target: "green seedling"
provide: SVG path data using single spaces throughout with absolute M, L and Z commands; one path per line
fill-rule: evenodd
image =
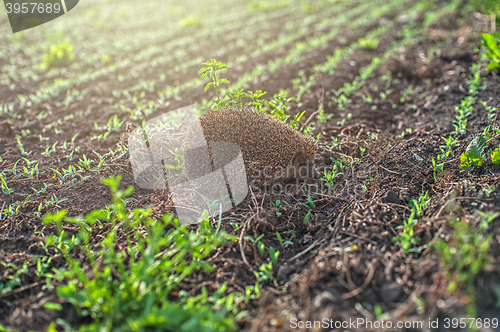
M 183 29 L 189 29 L 199 27 L 202 23 L 202 21 L 200 17 L 194 15 L 190 15 L 180 21 L 179 22 L 179 27 Z
M 494 35 L 487 33 L 481 33 L 481 36 L 484 42 L 484 44 L 488 50 L 487 55 L 490 60 L 490 62 L 487 67 L 488 70 L 492 70 L 495 69 L 500 68 L 500 49 L 499 44 L 498 44 Z M 497 38 L 500 38 L 500 33 L 498 33 Z
M 490 155 L 491 157 L 492 163 L 496 165 L 500 165 L 500 145 L 499 147 L 495 149 L 490 151 Z
M 413 89 L 414 88 L 413 85 L 410 85 L 401 93 L 400 102 L 403 103 L 412 95 Z
M 466 307 L 467 318 L 477 318 L 475 298 L 475 290 L 474 283 L 478 274 L 489 261 L 488 256 L 490 253 L 490 245 L 493 239 L 492 235 L 486 235 L 489 223 L 500 215 L 498 212 L 483 212 L 475 210 L 480 215 L 477 219 L 478 229 L 474 227 L 468 222 L 456 220 L 449 223 L 453 230 L 451 241 L 438 240 L 433 246 L 433 248 L 441 260 L 441 264 L 450 282 L 448 286 L 448 291 L 453 292 L 458 288 L 463 289 L 468 296 L 470 300 Z
M 23 155 L 28 155 L 28 153 L 26 152 L 22 143 L 22 136 L 20 135 L 16 135 L 16 139 L 18 148 L 22 154 Z
M 408 219 L 404 221 L 404 225 L 397 226 L 396 229 L 403 229 L 403 231 L 397 236 L 392 239 L 392 243 L 400 242 L 404 252 L 406 255 L 410 252 L 414 252 L 419 253 L 421 249 L 412 246 L 422 240 L 418 237 L 414 237 L 414 228 L 417 224 L 418 220 L 414 219 L 415 215 L 415 210 L 412 210 L 410 215 Z
M 319 110 L 317 115 L 316 116 L 317 119 L 319 124 L 323 124 L 325 123 L 333 117 L 333 114 L 325 114 L 324 109 L 320 106 L 319 105 Z
M 55 225 L 55 232 L 46 237 L 46 246 L 55 249 L 56 255 L 66 261 L 66 269 L 60 269 L 56 275 L 59 281 L 56 292 L 61 299 L 72 304 L 80 317 L 93 317 L 93 322 L 83 327 L 87 330 L 104 329 L 108 331 L 152 328 L 163 330 L 182 331 L 189 323 L 189 330 L 205 330 L 205 326 L 217 326 L 218 331 L 229 331 L 235 328 L 234 317 L 238 313 L 240 304 L 259 295 L 258 286 L 245 289 L 245 295 L 238 292 L 224 296 L 227 287 L 225 283 L 211 296 L 204 287 L 199 295 L 189 295 L 184 291 L 180 291 L 175 302 L 171 302 L 172 293 L 184 279 L 200 270 L 213 271 L 213 265 L 206 260 L 217 248 L 237 238 L 221 231 L 216 233 L 205 212 L 197 229 L 192 230 L 180 225 L 178 220 L 166 214 L 161 220 L 151 218 L 152 208 L 127 210 L 125 198 L 133 192 L 133 186 L 119 191 L 121 176 L 101 181 L 111 189 L 113 200 L 108 210 L 100 209 L 79 217 L 68 217 L 65 209 L 43 217 L 44 225 Z M 110 230 L 94 252 L 89 246 L 94 228 L 101 220 L 111 224 Z M 77 226 L 80 231 L 70 236 L 63 227 L 63 221 Z M 76 247 L 89 264 L 83 268 L 74 257 Z M 177 317 L 167 322 L 164 317 Z M 103 265 L 97 263 L 98 258 Z
M 43 154 L 42 155 L 46 156 L 50 156 L 52 153 L 56 152 L 56 147 L 58 143 L 59 142 L 55 142 L 52 146 L 53 147 L 46 147 L 45 151 L 41 153 Z
M 259 271 L 253 271 L 258 283 L 265 282 L 263 283 L 271 282 L 274 278 L 272 274 L 273 267 L 273 263 L 271 262 L 267 262 L 269 263 L 264 263 L 259 267 Z
M 276 202 L 275 203 L 271 201 L 271 203 L 273 206 L 274 207 L 277 209 L 278 209 L 281 202 L 280 200 L 276 200 Z M 276 211 L 277 216 L 278 218 L 280 217 L 282 213 L 278 211 Z
M 472 75 L 469 79 L 469 94 L 473 95 L 477 95 L 481 86 L 481 84 L 483 80 L 481 76 L 479 66 L 475 63 L 473 63 L 471 69 Z
M 280 253 L 281 252 L 277 251 L 271 246 L 270 248 L 269 246 L 269 253 L 270 259 L 273 264 L 273 266 L 276 266 L 278 262 L 278 257 Z
M 50 45 L 47 53 L 43 55 L 43 62 L 46 67 L 64 65 L 74 61 L 75 57 L 74 52 L 74 45 L 69 42 L 69 40 L 66 40 L 60 43 Z
M 380 39 L 379 38 L 375 38 L 371 39 L 362 37 L 358 40 L 360 47 L 365 48 L 373 49 L 377 49 L 379 45 L 380 41 Z
M 218 79 L 218 72 L 229 67 L 224 64 L 213 59 L 203 63 L 202 64 L 208 67 L 202 68 L 199 72 L 202 80 L 208 77 L 212 81 L 208 83 L 205 87 L 205 92 L 212 86 L 214 87 L 217 99 L 214 100 L 215 105 L 215 109 L 219 110 L 222 107 L 227 105 L 226 95 L 221 96 L 220 88 L 221 84 L 229 84 L 230 82 L 226 79 Z
M 293 245 L 293 242 L 289 241 L 283 241 L 281 236 L 278 231 L 277 233 L 276 231 L 276 235 L 279 242 L 282 248 L 284 249 L 286 244 L 290 244 Z
M 410 207 L 415 211 L 417 216 L 422 216 L 424 210 L 427 209 L 429 202 L 430 204 L 430 199 L 428 196 L 428 191 L 424 192 L 426 193 L 420 195 L 418 199 L 419 200 L 410 200 L 409 203 Z
M 472 114 L 473 108 L 472 106 L 475 104 L 475 100 L 473 96 L 469 96 L 461 100 L 461 107 L 455 106 L 455 112 L 458 114 L 455 116 L 455 120 L 453 124 L 456 130 L 451 134 L 465 134 L 467 125 L 467 118 Z
M 479 135 L 472 140 L 467 147 L 465 152 L 461 154 L 460 161 L 460 168 L 467 171 L 478 170 L 482 168 L 485 158 L 484 154 L 484 150 L 487 146 L 487 138 L 483 135 Z
M 95 161 L 87 158 L 85 154 L 83 154 L 83 159 L 79 158 L 79 160 L 78 164 L 84 168 L 88 170 L 90 170 L 90 165 Z
M 23 163 L 23 171 L 22 175 L 28 178 L 34 178 L 36 175 L 36 178 L 38 178 L 39 172 L 38 166 L 38 162 L 36 160 L 34 161 L 30 161 L 26 158 L 23 157 L 25 163 Z
M 488 119 L 493 119 L 496 115 L 498 111 L 498 108 L 491 106 L 489 106 L 486 102 L 482 101 L 480 101 L 480 102 L 488 113 Z
M 298 130 L 300 126 L 299 127 L 299 122 L 305 113 L 307 111 L 302 111 L 304 112 L 297 113 L 294 117 L 294 118 L 290 123 L 290 127 L 295 130 Z
M 112 132 L 114 131 L 119 132 L 124 122 L 125 121 L 120 121 L 117 114 L 116 114 L 109 118 L 108 122 L 107 120 L 106 128 L 107 130 Z
M 441 154 L 437 156 L 436 159 L 432 157 L 431 159 L 433 168 L 433 175 L 435 182 L 438 182 L 438 177 L 439 173 L 442 173 L 444 169 L 444 162 L 445 156 L 444 158 Z
M 311 217 L 311 214 L 312 210 L 310 209 L 307 213 L 305 217 L 304 216 L 304 220 L 303 223 L 306 224 L 308 223 Z
M 10 263 L 6 263 L 2 261 L 0 263 L 6 268 L 14 270 L 14 274 L 8 274 L 4 277 L 8 280 L 6 283 L 0 283 L 0 297 L 11 292 L 15 288 L 22 284 L 21 275 L 24 274 L 28 274 L 28 266 L 26 261 L 24 262 L 22 267 L 18 269 L 15 264 Z
M 14 191 L 14 189 L 9 188 L 8 183 L 7 185 L 6 179 L 4 173 L 0 173 L 0 183 L 2 190 L 3 194 L 8 195 L 12 194 Z

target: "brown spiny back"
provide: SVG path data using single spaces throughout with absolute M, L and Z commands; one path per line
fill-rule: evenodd
M 285 171 L 285 176 L 273 176 L 273 180 L 290 178 L 286 171 L 292 164 L 296 160 L 313 163 L 316 151 L 316 147 L 312 139 L 294 130 L 285 123 L 268 115 L 248 109 L 227 108 L 217 111 L 210 111 L 202 116 L 200 120 L 204 135 L 207 142 L 229 142 L 238 145 L 241 149 L 247 173 L 247 177 L 251 177 L 252 172 L 261 172 L 265 168 L 270 169 L 273 174 L 280 169 Z

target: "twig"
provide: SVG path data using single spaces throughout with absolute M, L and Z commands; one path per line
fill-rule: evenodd
M 372 263 L 367 277 L 362 285 L 356 289 L 348 293 L 343 295 L 342 298 L 345 300 L 353 297 L 358 295 L 362 292 L 364 291 L 371 281 L 374 275 L 376 268 L 378 260 L 379 259 L 375 259 Z
M 379 167 L 386 171 L 394 174 L 401 175 L 400 173 L 393 171 L 387 169 L 379 165 L 377 166 Z
M 248 262 L 245 255 L 243 245 L 245 240 L 244 237 L 245 230 L 247 225 L 257 214 L 253 214 L 244 224 L 242 230 L 240 234 L 239 243 L 240 250 L 242 258 L 244 262 L 247 266 L 251 268 L 251 266 Z
M 325 241 L 325 239 L 323 239 L 320 241 L 319 239 L 314 242 L 307 248 L 303 251 L 292 257 L 293 258 L 288 259 L 288 262 L 290 262 L 294 260 L 299 257 L 308 252 L 315 247 L 318 243 L 318 242 L 321 243 Z
M 0 221 L 2 219 L 2 215 L 4 208 L 6 204 L 5 200 L 2 207 L 2 208 L 0 212 Z
M 318 110 L 312 113 L 309 117 L 304 124 L 301 129 L 301 131 L 306 127 L 315 115 L 319 113 L 320 109 L 318 109 Z

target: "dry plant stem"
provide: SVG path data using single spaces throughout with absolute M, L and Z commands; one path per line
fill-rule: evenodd
M 370 265 L 370 269 L 368 275 L 363 284 L 359 287 L 348 293 L 343 295 L 342 298 L 345 300 L 353 297 L 358 295 L 362 292 L 364 291 L 371 281 L 374 275 L 378 261 L 378 259 L 374 259 L 371 263 Z
M 245 242 L 244 235 L 245 231 L 247 226 L 251 220 L 257 216 L 257 214 L 253 214 L 244 224 L 241 231 L 239 241 L 239 245 L 242 259 L 247 266 L 251 268 L 251 266 L 248 262 L 245 255 L 244 250 L 244 240 Z
M 379 167 L 386 171 L 394 174 L 401 175 L 400 173 L 393 171 L 387 169 L 379 165 L 377 166 Z
M 319 112 L 319 108 L 318 110 L 312 113 L 301 128 L 300 132 L 301 131 L 303 131 L 316 114 L 320 113 Z
M 288 258 L 288 262 L 294 261 L 296 259 L 306 253 L 313 249 L 316 245 L 324 242 L 325 240 L 326 239 L 322 239 L 321 241 L 318 239 L 314 242 L 307 248 L 301 252 L 289 259 Z
M 5 200 L 2 207 L 2 209 L 0 211 L 0 221 L 2 219 L 2 215 L 4 208 L 6 204 Z

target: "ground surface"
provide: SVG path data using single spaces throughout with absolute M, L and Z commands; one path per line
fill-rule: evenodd
M 67 26 L 57 25 L 53 30 L 64 29 L 77 49 L 77 61 L 48 70 L 39 67 L 43 46 L 33 46 L 40 37 L 44 46 L 60 40 L 54 31 L 24 33 L 19 41 L 10 36 L 6 22 L 2 23 L 0 63 L 1 73 L 0 98 L 4 106 L 0 111 L 0 169 L 13 193 L 0 193 L 0 260 L 20 266 L 27 261 L 30 272 L 21 275 L 22 285 L 0 297 L 0 324 L 21 330 L 44 330 L 50 321 L 59 316 L 74 324 L 81 322 L 70 307 L 62 313 L 42 309 L 43 304 L 56 298 L 55 292 L 45 288 L 34 272 L 34 258 L 46 255 L 42 242 L 53 229 L 42 225 L 40 215 L 63 208 L 73 215 L 83 214 L 110 203 L 110 193 L 98 180 L 116 174 L 123 174 L 123 185 L 135 184 L 126 147 L 127 131 L 124 124 L 104 139 L 97 139 L 109 119 L 117 113 L 119 120 L 137 124 L 164 112 L 211 97 L 196 80 L 201 62 L 212 57 L 231 65 L 223 76 L 249 90 L 263 89 L 270 96 L 286 88 L 294 97 L 301 87 L 292 80 L 303 77 L 302 84 L 314 73 L 315 77 L 298 102 L 291 102 L 290 115 L 306 109 L 302 124 L 322 105 L 331 118 L 321 123 L 314 114 L 310 121 L 315 139 L 320 133 L 317 167 L 322 172 L 334 169 L 330 157 L 354 161 L 344 169 L 324 196 L 310 189 L 314 209 L 307 204 L 307 192 L 299 190 L 286 194 L 250 196 L 235 209 L 223 214 L 223 229 L 234 233 L 231 222 L 246 226 L 238 230 L 255 238 L 262 234 L 265 247 L 281 248 L 274 282 L 264 287 L 261 298 L 246 305 L 250 313 L 239 322 L 242 331 L 289 331 L 291 318 L 312 322 L 327 318 L 340 321 L 358 318 L 374 319 L 379 307 L 387 320 L 429 321 L 427 319 L 463 317 L 467 298 L 459 292 L 450 293 L 438 258 L 428 244 L 440 238 L 449 239 L 451 230 L 447 225 L 452 213 L 473 223 L 474 209 L 497 212 L 500 208 L 500 191 L 484 192 L 493 186 L 499 187 L 500 170 L 488 160 L 481 171 L 464 172 L 459 169 L 459 157 L 474 136 L 497 120 L 477 101 L 464 134 L 453 134 L 458 141 L 436 183 L 431 160 L 454 130 L 455 108 L 467 94 L 472 64 L 478 62 L 479 33 L 489 31 L 489 18 L 464 11 L 464 4 L 445 10 L 447 2 L 386 1 L 391 7 L 356 13 L 344 22 L 324 21 L 333 5 L 326 2 L 298 12 L 286 7 L 264 12 L 245 12 L 245 3 L 230 6 L 219 29 L 209 38 L 203 37 L 211 21 L 217 20 L 215 9 L 205 17 L 200 26 L 161 33 L 157 28 L 163 20 L 152 5 L 143 9 L 143 15 L 128 28 L 138 36 L 132 40 L 121 34 L 127 26 L 99 11 L 107 5 L 81 4 L 81 14 L 72 16 L 76 25 L 93 22 L 89 30 L 69 33 Z M 252 270 L 265 262 L 248 240 L 219 249 L 210 262 L 217 267 L 212 273 L 201 272 L 180 287 L 196 293 L 201 282 L 214 291 L 226 280 L 229 292 L 256 283 Z M 493 235 L 488 264 L 475 282 L 479 317 L 499 319 L 500 227 L 498 218 L 491 223 L 488 231 Z M 432 198 L 414 230 L 421 239 L 415 246 L 421 252 L 405 254 L 399 244 L 392 241 L 410 212 L 409 201 L 428 191 Z M 377 49 L 360 48 L 340 58 L 333 72 L 314 70 L 336 51 L 357 43 L 359 38 L 390 23 L 392 27 L 380 35 Z M 152 203 L 157 215 L 172 212 L 169 192 L 136 189 L 127 208 L 142 207 Z M 350 102 L 341 107 L 331 98 L 345 83 L 352 82 L 377 56 L 383 61 L 348 98 Z M 488 72 L 480 66 L 485 88 L 475 97 L 494 107 L 500 107 L 500 78 L 495 72 Z M 100 155 L 108 154 L 101 170 L 87 170 L 63 180 L 52 172 L 77 164 L 84 154 L 97 166 Z M 334 26 L 339 33 L 319 47 L 309 45 L 303 53 L 296 51 L 313 36 L 329 33 Z M 22 175 L 24 166 L 36 159 L 39 172 L 33 179 Z M 266 51 L 264 46 L 295 33 L 297 38 Z M 117 12 L 132 23 L 135 3 Z M 336 3 L 345 15 L 358 7 L 355 3 Z M 323 180 L 308 180 L 309 188 L 328 188 Z M 13 270 L 0 265 L 0 282 Z M 294 245 L 280 246 L 276 232 Z M 91 38 L 99 33 L 115 41 L 112 48 L 104 38 Z M 290 57 L 272 68 L 270 61 Z M 280 200 L 279 215 L 271 203 Z M 405 28 L 412 28 L 418 33 L 404 35 Z M 21 137 L 24 156 L 15 136 Z M 428 22 L 429 13 L 441 13 Z M 303 221 L 311 209 L 309 222 Z M 240 80 L 248 72 L 250 79 Z

